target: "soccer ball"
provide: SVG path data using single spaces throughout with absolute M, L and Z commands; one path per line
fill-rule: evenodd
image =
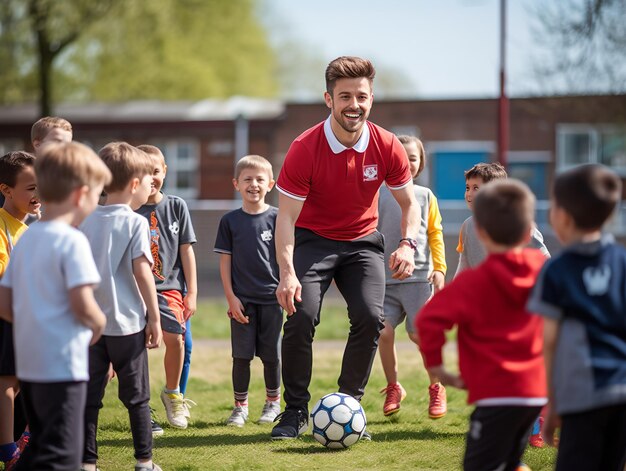
M 357 442 L 362 436 L 366 427 L 366 416 L 359 402 L 351 396 L 343 393 L 331 393 L 321 398 L 312 409 L 311 416 L 313 424 L 313 435 L 318 442 L 331 449 L 346 448 Z

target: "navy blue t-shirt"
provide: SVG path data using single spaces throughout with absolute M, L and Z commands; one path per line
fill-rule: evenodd
M 274 236 L 276 219 L 278 212 L 277 208 L 270 206 L 265 212 L 258 214 L 249 214 L 240 209 L 232 211 L 224 215 L 220 221 L 214 249 L 214 252 L 231 255 L 231 274 L 233 290 L 235 294 L 243 303 L 248 302 L 259 304 L 277 304 L 276 291 L 279 281 L 279 272 L 277 263 Z
M 616 243 L 611 235 L 605 234 L 599 241 L 575 244 L 564 249 L 562 253 L 547 262 L 540 274 L 527 306 L 529 311 L 559 321 L 559 334 L 553 364 L 552 382 L 555 390 L 556 409 L 558 413 L 574 413 L 626 402 L 626 249 Z

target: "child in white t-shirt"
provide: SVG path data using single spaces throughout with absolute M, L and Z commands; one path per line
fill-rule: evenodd
M 93 297 L 93 287 L 101 281 L 87 239 L 76 227 L 96 206 L 104 185 L 110 181 L 111 174 L 99 158 L 86 146 L 76 143 L 50 145 L 43 149 L 35 164 L 39 195 L 46 206 L 42 219 L 23 235 L 11 253 L 11 259 L 0 285 L 0 317 L 14 324 L 16 374 L 20 382 L 31 433 L 30 446 L 26 448 L 14 470 L 46 469 L 79 470 L 83 440 L 83 420 L 88 378 L 88 345 L 98 340 L 107 320 Z

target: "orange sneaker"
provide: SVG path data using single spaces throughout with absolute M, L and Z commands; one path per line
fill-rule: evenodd
M 546 446 L 541 431 L 543 427 L 544 418 L 540 416 L 535 422 L 533 429 L 528 441 L 529 445 L 536 448 L 542 448 Z
M 445 416 L 447 412 L 447 404 L 446 391 L 444 386 L 440 383 L 436 383 L 431 385 L 430 385 L 428 389 L 430 398 L 428 410 L 429 416 L 432 419 L 436 419 L 441 418 Z
M 533 471 L 527 465 L 521 462 L 520 462 L 515 471 Z
M 407 393 L 400 383 L 393 384 L 389 384 L 386 388 L 384 388 L 379 392 L 382 394 L 386 394 L 386 396 L 383 408 L 383 412 L 385 416 L 389 416 L 397 413 L 400 409 L 400 405 L 401 401 L 405 399 Z

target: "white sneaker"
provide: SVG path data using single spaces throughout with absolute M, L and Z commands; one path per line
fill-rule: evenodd
M 178 393 L 167 393 L 163 390 L 160 395 L 160 397 L 165 407 L 168 422 L 173 427 L 181 429 L 186 429 L 188 425 L 187 419 L 184 413 L 184 403 L 182 394 Z
M 196 404 L 193 400 L 187 398 L 183 398 L 184 416 L 189 420 L 191 417 L 190 412 L 190 408 L 197 406 L 197 402 Z
M 231 414 L 226 423 L 226 425 L 232 426 L 243 427 L 248 419 L 248 406 L 235 406 Z
M 275 401 L 266 401 L 263 407 L 261 415 L 258 421 L 259 424 L 266 423 L 272 423 L 280 412 L 280 400 Z

